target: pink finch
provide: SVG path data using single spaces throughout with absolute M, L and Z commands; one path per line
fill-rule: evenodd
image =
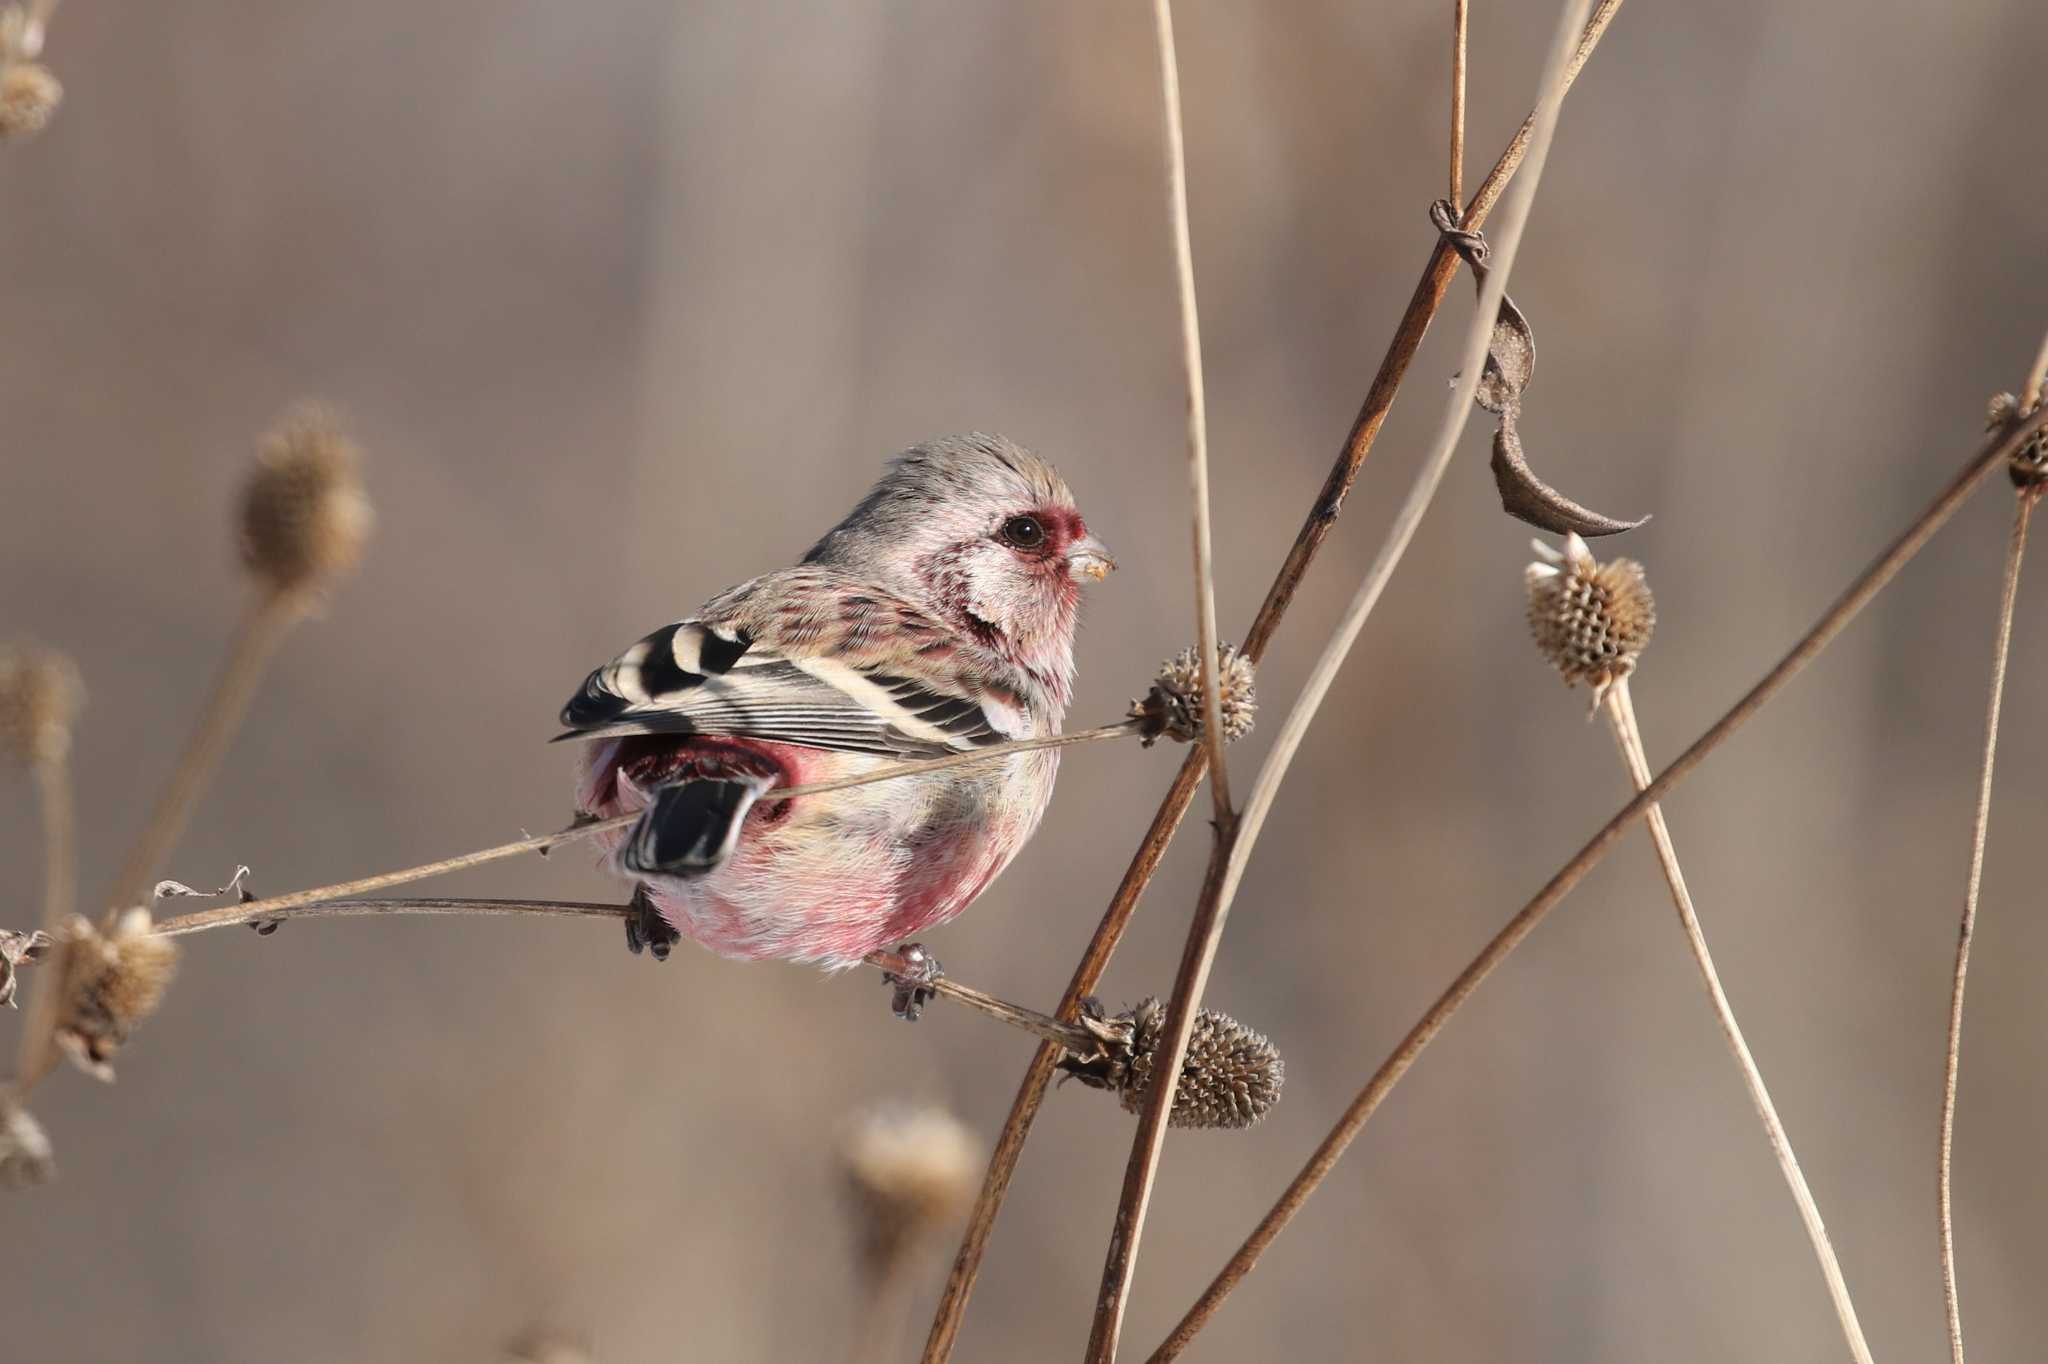
M 775 790 L 861 773 L 882 765 L 1059 732 L 1071 690 L 1080 584 L 1114 568 L 1053 466 L 1001 437 L 971 434 L 916 447 L 899 457 L 858 506 L 793 567 L 755 578 L 714 597 L 694 616 L 649 635 L 590 676 L 561 714 L 570 738 L 592 740 L 577 789 L 578 810 L 594 819 L 639 812 L 638 823 L 606 838 L 606 867 L 637 885 L 627 941 L 663 959 L 679 934 L 731 958 L 780 958 L 842 967 L 957 916 L 1008 863 L 1033 833 L 1052 793 L 1059 753 L 1047 749 L 825 793 L 777 800 Z

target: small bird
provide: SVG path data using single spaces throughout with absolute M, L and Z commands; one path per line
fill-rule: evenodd
M 1071 693 L 1080 586 L 1114 570 L 1113 556 L 1089 531 L 1064 480 L 1049 463 L 1004 438 L 976 433 L 921 444 L 896 458 L 865 498 L 794 567 L 754 578 L 714 597 L 694 616 L 655 631 L 591 674 L 560 714 L 568 739 L 591 740 L 575 795 L 581 818 L 640 814 L 636 824 L 604 837 L 607 869 L 635 884 L 627 946 L 664 960 L 680 935 L 730 958 L 777 958 L 841 968 L 955 917 L 1001 872 L 1035 831 L 1053 790 L 1059 751 L 1046 749 L 834 791 L 779 800 L 776 790 L 859 774 L 879 766 L 1058 733 Z M 915 943 L 901 953 L 929 981 L 938 968 Z M 898 991 L 898 1012 L 913 1016 L 920 998 Z

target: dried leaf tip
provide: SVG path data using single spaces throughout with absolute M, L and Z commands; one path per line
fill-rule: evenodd
M 34 963 L 46 955 L 53 941 L 48 933 L 38 930 L 26 933 L 10 930 L 0 930 L 0 1006 L 15 1008 L 18 983 L 17 968 L 24 963 Z
M 839 1146 L 840 1173 L 850 1201 L 864 1265 L 877 1275 L 935 1232 L 946 1230 L 964 1211 L 978 1188 L 983 1153 L 973 1134 L 949 1113 L 937 1106 L 880 1106 L 858 1117 L 847 1130 Z
M 243 565 L 268 591 L 313 598 L 355 567 L 374 520 L 371 504 L 361 480 L 359 448 L 344 435 L 335 413 L 319 405 L 303 404 L 291 410 L 263 440 L 257 464 L 243 487 L 239 527 Z
M 1129 715 L 1144 722 L 1138 731 L 1147 747 L 1163 736 L 1182 742 L 1196 742 L 1202 737 L 1204 709 L 1202 664 L 1198 648 L 1191 646 L 1163 664 L 1147 697 L 1132 702 Z M 1254 664 L 1232 644 L 1219 645 L 1221 658 L 1219 722 L 1225 742 L 1234 742 L 1252 731 L 1257 707 Z
M 63 92 L 61 84 L 46 67 L 30 61 L 18 61 L 6 65 L 0 72 L 0 142 L 23 140 L 41 131 L 49 122 L 61 101 Z
M 0 643 L 0 761 L 31 767 L 61 761 L 68 753 L 75 721 L 84 700 L 84 688 L 76 665 L 62 653 L 30 643 Z
M 1270 1040 L 1225 1014 L 1205 1009 L 1196 1016 L 1168 1124 L 1180 1128 L 1243 1129 L 1260 1121 L 1277 1102 L 1284 1079 L 1284 1062 Z M 1141 1109 L 1166 1024 L 1166 1009 L 1156 997 L 1148 997 L 1135 1007 L 1109 1018 L 1092 999 L 1084 1007 L 1082 1023 L 1103 1042 L 1099 1053 L 1084 1058 L 1070 1053 L 1059 1063 L 1062 1071 L 1090 1086 L 1116 1091 L 1124 1109 L 1135 1114 Z
M 1612 684 L 1629 674 L 1650 638 L 1656 621 L 1654 600 L 1641 565 L 1627 558 L 1598 563 L 1582 538 L 1569 533 L 1562 553 L 1539 541 L 1533 543 L 1540 559 L 1526 567 L 1527 617 L 1536 645 L 1571 686 L 1584 681 L 1593 688 L 1596 704 Z
M 139 907 L 124 911 L 106 933 L 81 916 L 73 916 L 61 935 L 58 962 L 61 970 L 56 1041 L 85 1072 L 108 1082 L 114 1078 L 110 1060 L 136 1026 L 158 1007 L 176 969 L 177 947 L 169 940 L 155 935 L 150 911 Z
M 2038 431 L 2019 446 L 2009 459 L 2008 474 L 2015 488 L 2024 492 L 2036 491 L 2048 485 L 2048 437 Z M 1991 399 L 1987 407 L 1986 430 L 1994 431 L 2031 416 L 2039 407 L 2038 399 L 2035 408 L 2022 411 L 2020 401 L 2014 394 L 2001 392 Z
M 7 1096 L 0 1095 L 0 1188 L 19 1189 L 46 1183 L 54 1174 L 53 1150 L 46 1134 L 30 1113 Z

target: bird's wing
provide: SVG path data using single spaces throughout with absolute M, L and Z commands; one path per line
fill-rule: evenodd
M 1025 735 L 1030 722 L 1016 691 L 991 677 L 985 655 L 908 601 L 814 566 L 757 579 L 714 600 L 700 616 L 655 631 L 591 675 L 562 711 L 563 739 L 642 734 L 691 734 L 750 738 L 801 746 L 904 758 L 967 751 Z

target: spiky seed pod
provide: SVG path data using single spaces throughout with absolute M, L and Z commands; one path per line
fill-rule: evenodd
M 1597 563 L 1582 538 L 1568 533 L 1562 554 L 1539 541 L 1534 546 L 1543 560 L 1526 568 L 1527 618 L 1537 646 L 1569 684 L 1588 683 L 1598 700 L 1615 681 L 1631 673 L 1655 626 L 1655 605 L 1641 565 L 1629 559 Z
M 10 1100 L 0 1099 L 0 1188 L 18 1189 L 46 1183 L 54 1173 L 53 1151 L 46 1134 L 28 1111 Z
M 29 767 L 61 760 L 68 753 L 75 720 L 84 699 L 84 688 L 76 665 L 62 653 L 29 643 L 0 643 L 0 760 Z
M 57 959 L 61 964 L 56 1040 L 73 1061 L 88 1073 L 106 1081 L 114 1079 L 110 1059 L 142 1020 L 157 1008 L 175 971 L 177 948 L 170 940 L 155 936 L 149 911 L 138 906 L 120 915 L 110 933 L 103 933 L 83 916 L 74 916 L 64 930 Z
M 860 1116 L 848 1129 L 838 1149 L 841 1175 L 849 1197 L 865 1266 L 877 1275 L 932 1233 L 944 1230 L 964 1211 L 977 1189 L 983 1154 L 971 1131 L 943 1109 L 932 1106 L 888 1106 Z
M 61 101 L 63 92 L 61 84 L 47 68 L 34 62 L 21 61 L 7 65 L 0 72 L 0 142 L 19 140 L 36 134 L 47 125 Z
M 257 464 L 243 487 L 239 529 L 244 566 L 267 588 L 277 593 L 316 594 L 355 567 L 373 522 L 372 507 L 361 480 L 359 448 L 344 435 L 334 413 L 318 405 L 302 405 L 290 411 L 264 439 Z
M 1197 1015 L 1168 1123 L 1171 1127 L 1241 1129 L 1257 1123 L 1277 1103 L 1284 1078 L 1284 1061 L 1269 1040 L 1225 1014 L 1203 1009 Z M 1109 1017 L 1095 1000 L 1084 1001 L 1081 1022 L 1100 1042 L 1099 1048 L 1087 1056 L 1068 1052 L 1058 1064 L 1067 1075 L 1091 1087 L 1113 1090 L 1127 1112 L 1140 1112 L 1166 1022 L 1166 1009 L 1156 997 L 1148 997 L 1133 1008 Z
M 10 930 L 0 930 L 0 1006 L 15 1008 L 18 983 L 18 967 L 25 963 L 33 963 L 46 955 L 52 944 L 49 934 L 41 930 L 26 933 Z
M 1147 697 L 1133 701 L 1129 714 L 1145 722 L 1139 731 L 1147 747 L 1163 736 L 1185 743 L 1200 740 L 1203 730 L 1204 704 L 1201 657 L 1193 645 L 1163 664 Z M 1234 742 L 1252 731 L 1257 707 L 1254 664 L 1234 646 L 1227 643 L 1220 644 L 1219 721 L 1225 742 Z

